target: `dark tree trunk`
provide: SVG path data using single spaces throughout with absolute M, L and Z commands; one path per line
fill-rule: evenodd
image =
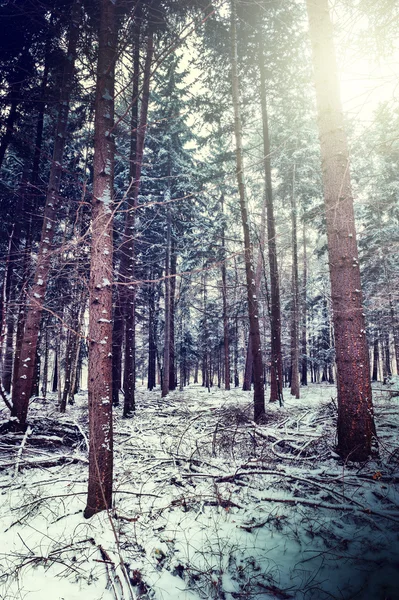
M 249 219 L 245 189 L 243 169 L 243 155 L 241 121 L 239 106 L 240 101 L 239 94 L 236 18 L 236 0 L 232 0 L 231 7 L 231 27 L 232 57 L 231 61 L 232 73 L 232 92 L 234 115 L 236 150 L 236 173 L 239 192 L 241 217 L 244 237 L 244 251 L 247 293 L 249 324 L 253 358 L 254 384 L 254 420 L 259 421 L 265 412 L 263 369 L 259 321 L 259 310 L 255 282 L 255 276 L 253 262 L 253 256 L 250 238 Z
M 94 134 L 95 141 L 94 150 L 92 214 L 92 237 L 89 294 L 89 371 L 88 382 L 89 404 L 89 475 L 87 504 L 83 514 L 87 518 L 112 506 L 113 444 L 112 417 L 112 290 L 113 251 L 112 238 L 113 224 L 112 211 L 114 153 L 115 149 L 112 132 L 114 125 L 114 79 L 116 55 L 116 28 L 115 8 L 113 0 L 100 0 L 100 16 Z
M 57 349 L 55 350 L 54 367 L 52 381 L 52 392 L 54 393 L 57 391 L 58 387 L 58 353 Z
M 142 97 L 139 123 L 137 106 L 138 94 L 138 79 L 140 39 L 140 27 L 139 22 L 136 27 L 135 38 L 135 74 L 133 87 L 132 126 L 132 131 L 130 155 L 130 174 L 133 184 L 128 195 L 128 209 L 125 222 L 125 242 L 121 270 L 124 285 L 123 294 L 124 300 L 122 304 L 124 312 L 125 326 L 125 357 L 124 380 L 124 418 L 132 415 L 135 409 L 135 315 L 135 261 L 134 235 L 135 229 L 135 213 L 137 208 L 140 185 L 148 109 L 150 84 L 150 75 L 153 52 L 153 31 L 151 26 L 148 34 L 146 59 L 144 68 Z M 140 21 L 140 10 L 136 20 Z M 133 132 L 137 132 L 136 137 Z
M 376 333 L 374 338 L 373 347 L 373 362 L 372 377 L 372 381 L 378 381 L 378 376 L 379 354 L 379 339 L 377 333 Z
M 385 384 L 389 383 L 392 376 L 391 359 L 390 346 L 390 342 L 389 333 L 385 333 L 383 337 L 383 350 L 384 350 L 383 354 L 384 358 L 383 365 L 384 365 L 383 372 L 384 373 L 383 382 Z
M 263 137 L 264 167 L 267 216 L 267 234 L 270 277 L 270 299 L 271 343 L 271 370 L 270 393 L 270 402 L 278 400 L 281 405 L 283 401 L 282 381 L 283 383 L 282 368 L 281 333 L 281 319 L 279 277 L 277 257 L 276 234 L 272 189 L 271 168 L 270 155 L 271 157 L 268 120 L 266 86 L 266 75 L 264 61 L 263 34 L 259 30 L 258 35 L 261 109 L 262 113 Z
M 326 216 L 337 372 L 338 406 L 338 450 L 342 458 L 359 461 L 367 460 L 371 453 L 372 440 L 375 435 L 368 351 L 363 310 L 355 224 L 349 166 L 349 157 L 342 110 L 333 42 L 333 30 L 329 14 L 328 0 L 307 0 L 307 5 L 313 54 L 314 74 L 319 120 L 318 119 Z
M 20 429 L 25 429 L 29 399 L 35 375 L 34 369 L 40 325 L 48 279 L 50 267 L 50 259 L 56 221 L 62 170 L 62 165 L 69 109 L 69 101 L 73 80 L 73 76 L 79 32 L 79 25 L 81 17 L 81 0 L 75 0 L 72 8 L 68 46 L 67 54 L 68 58 L 65 62 L 58 112 L 58 117 L 55 135 L 53 155 L 48 186 L 42 231 L 35 273 L 34 282 L 29 294 L 29 302 L 19 359 L 16 369 L 12 396 L 13 416 L 17 417 Z

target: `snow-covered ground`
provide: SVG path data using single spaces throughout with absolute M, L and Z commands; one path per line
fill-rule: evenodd
M 381 458 L 363 464 L 343 463 L 334 452 L 336 403 L 334 386 L 309 386 L 296 401 L 285 391 L 285 408 L 268 404 L 265 424 L 255 425 L 252 420 L 251 394 L 237 390 L 228 392 L 191 385 L 182 392 L 173 392 L 166 400 L 156 391 L 137 390 L 137 414 L 132 420 L 122 420 L 120 408 L 115 411 L 115 454 L 114 511 L 85 520 L 82 515 L 86 497 L 87 473 L 87 398 L 82 393 L 64 417 L 57 414 L 55 399 L 37 400 L 31 405 L 31 430 L 26 438 L 0 434 L 0 598 L 7 600 L 130 600 L 134 598 L 164 600 L 235 599 L 399 599 L 399 445 L 398 432 L 399 398 L 377 390 L 374 395 Z

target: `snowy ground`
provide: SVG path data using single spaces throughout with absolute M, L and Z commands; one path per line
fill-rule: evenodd
M 381 458 L 362 465 L 341 462 L 334 453 L 335 389 L 331 386 L 309 386 L 299 401 L 286 396 L 285 408 L 268 404 L 265 425 L 252 423 L 251 394 L 236 390 L 228 392 L 191 385 L 183 392 L 172 392 L 166 401 L 157 392 L 137 391 L 137 415 L 131 420 L 122 420 L 119 408 L 115 416 L 115 508 L 112 514 L 99 514 L 88 521 L 83 518 L 87 479 L 87 400 L 82 393 L 65 417 L 58 416 L 54 400 L 34 401 L 31 412 L 32 431 L 25 440 L 0 434 L 0 598 L 7 600 L 130 600 L 134 598 L 164 600 L 237 599 L 342 599 L 399 600 L 399 398 L 375 391 L 375 406 Z

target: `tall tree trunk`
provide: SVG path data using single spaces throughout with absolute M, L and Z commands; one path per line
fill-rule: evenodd
M 79 25 L 81 17 L 81 0 L 75 0 L 72 8 L 67 55 L 63 75 L 54 144 L 42 231 L 34 280 L 29 296 L 29 303 L 19 360 L 12 394 L 13 416 L 17 417 L 20 429 L 25 429 L 30 394 L 34 377 L 34 370 L 40 324 L 50 268 L 50 260 L 52 244 L 55 230 L 62 170 L 62 165 L 69 109 L 69 102 L 73 79 L 73 75 L 79 32 Z
M 257 298 L 259 299 L 260 293 L 262 272 L 264 273 L 266 285 L 267 285 L 266 275 L 263 268 L 264 256 L 265 235 L 266 217 L 266 193 L 265 193 L 262 205 L 260 230 L 259 243 L 259 249 L 255 277 L 255 285 Z M 249 391 L 251 388 L 253 376 L 253 355 L 250 335 L 248 341 L 244 376 L 243 387 L 243 391 Z
M 374 335 L 373 348 L 373 362 L 372 377 L 372 381 L 378 381 L 378 375 L 379 353 L 379 340 L 377 332 L 376 331 Z
M 227 292 L 226 269 L 226 259 L 225 236 L 225 227 L 223 223 L 222 232 L 222 254 L 223 252 L 221 269 L 222 283 L 223 318 L 223 334 L 224 356 L 224 375 L 225 389 L 230 391 L 230 367 L 229 344 L 229 326 L 227 308 Z M 224 213 L 224 196 L 222 193 L 221 200 L 221 212 Z
M 291 202 L 292 245 L 292 299 L 291 322 L 291 395 L 299 399 L 300 395 L 299 380 L 299 339 L 298 335 L 299 323 L 299 305 L 298 260 L 297 227 L 297 207 L 295 191 L 295 165 L 294 163 L 293 172 Z
M 239 106 L 240 102 L 239 91 L 236 19 L 236 0 L 231 1 L 231 31 L 232 53 L 231 57 L 232 75 L 232 95 L 234 115 L 236 150 L 236 173 L 239 192 L 241 217 L 244 237 L 244 252 L 246 280 L 249 322 L 253 359 L 254 383 L 254 420 L 258 422 L 265 412 L 263 368 L 259 322 L 259 310 L 255 282 L 255 276 L 253 262 L 253 256 L 250 238 L 249 220 L 244 179 L 244 173 L 241 118 Z
M 283 373 L 281 343 L 281 319 L 279 277 L 277 255 L 276 234 L 273 199 L 270 154 L 270 142 L 268 120 L 266 86 L 266 76 L 264 60 L 263 34 L 259 29 L 258 33 L 260 90 L 262 118 L 265 187 L 267 214 L 268 253 L 270 276 L 270 309 L 271 343 L 271 367 L 270 398 L 271 402 L 278 400 L 281 406 L 283 402 Z
M 170 353 L 169 362 L 169 390 L 175 390 L 176 388 L 175 354 L 175 306 L 176 284 L 176 275 L 177 259 L 175 243 L 173 238 L 173 234 L 172 232 L 170 272 L 171 277 L 170 282 L 170 338 L 169 349 Z
M 94 134 L 95 139 L 92 210 L 92 236 L 89 293 L 89 368 L 88 383 L 89 405 L 89 477 L 87 503 L 83 516 L 87 518 L 112 506 L 113 443 L 112 416 L 112 290 L 111 286 L 113 265 L 112 255 L 113 209 L 112 203 L 114 166 L 114 142 L 113 138 L 114 116 L 114 79 L 116 55 L 116 39 L 117 31 L 114 0 L 100 0 L 100 15 Z
M 338 450 L 342 458 L 361 461 L 370 457 L 372 440 L 375 435 L 368 351 L 362 303 L 361 284 L 349 166 L 349 158 L 342 111 L 333 42 L 333 30 L 329 14 L 328 0 L 307 0 L 307 5 L 313 54 L 314 76 L 319 117 L 318 122 L 322 161 L 322 170 L 326 217 L 337 371 L 338 405 Z
M 135 37 L 135 72 L 133 86 L 133 98 L 131 128 L 132 132 L 130 154 L 130 175 L 132 184 L 128 198 L 128 209 L 125 222 L 125 241 L 122 259 L 121 271 L 124 284 L 123 294 L 124 300 L 122 304 L 125 323 L 125 357 L 124 380 L 124 418 L 132 415 L 135 409 L 135 299 L 136 293 L 134 277 L 135 269 L 135 251 L 134 246 L 135 214 L 138 203 L 138 196 L 140 187 L 141 175 L 148 110 L 151 66 L 153 54 L 153 31 L 151 25 L 147 40 L 147 51 L 143 77 L 143 88 L 139 123 L 137 106 L 139 87 L 139 81 L 140 19 L 140 12 L 137 13 Z
M 154 282 L 150 282 L 149 287 L 148 303 L 149 311 L 148 338 L 148 377 L 147 386 L 150 391 L 156 386 L 156 351 L 155 328 L 155 305 L 154 296 L 155 292 L 154 287 Z M 150 279 L 153 279 L 152 270 L 150 274 Z
M 303 223 L 303 269 L 302 292 L 302 317 L 301 340 L 301 350 L 302 354 L 301 367 L 301 385 L 307 386 L 307 373 L 308 369 L 307 358 L 307 257 L 306 234 L 305 223 Z
M 170 302 L 171 298 L 170 283 L 170 257 L 171 235 L 171 220 L 170 207 L 167 203 L 167 233 L 166 244 L 165 267 L 165 297 L 164 340 L 164 363 L 163 374 L 162 397 L 165 397 L 169 392 L 170 360 Z M 167 189 L 166 202 L 170 199 L 170 189 Z

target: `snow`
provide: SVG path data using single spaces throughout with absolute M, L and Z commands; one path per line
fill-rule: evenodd
M 114 509 L 85 520 L 82 515 L 87 492 L 87 394 L 81 393 L 65 415 L 57 414 L 56 397 L 31 404 L 29 435 L 16 437 L 18 444 L 8 445 L 16 434 L 3 434 L 0 441 L 3 450 L 0 460 L 0 598 L 38 600 L 47 597 L 56 600 L 117 600 L 138 598 L 160 600 L 294 599 L 299 600 L 398 598 L 397 588 L 399 555 L 399 500 L 398 399 L 384 392 L 373 392 L 381 456 L 364 464 L 342 462 L 334 451 L 336 407 L 336 389 L 330 385 L 302 387 L 300 400 L 293 399 L 285 389 L 285 407 L 267 403 L 265 422 L 257 425 L 252 420 L 252 394 L 236 389 L 229 392 L 192 385 L 161 400 L 160 393 L 139 388 L 136 393 L 137 410 L 133 419 L 121 419 L 122 407 L 114 410 Z M 74 446 L 61 445 L 62 435 L 45 449 L 34 441 L 38 422 L 78 428 L 84 434 Z M 64 462 L 46 467 L 44 462 L 64 457 Z M 47 435 L 48 442 L 58 436 Z

